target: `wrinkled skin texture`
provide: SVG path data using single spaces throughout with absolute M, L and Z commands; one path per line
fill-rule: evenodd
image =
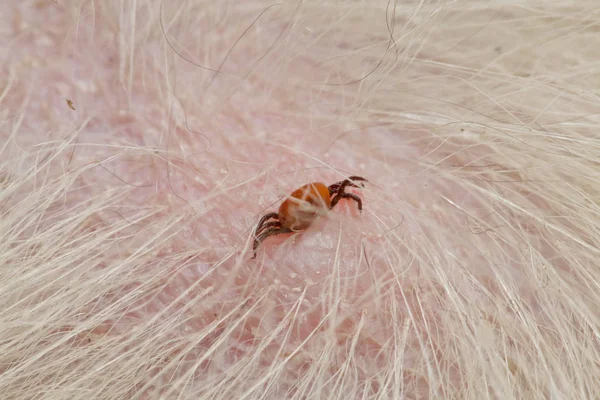
M 0 389 L 6 398 L 274 398 L 563 398 L 586 398 L 598 387 L 598 270 L 598 161 L 597 72 L 592 67 L 600 42 L 592 30 L 593 1 L 542 12 L 531 7 L 473 2 L 402 2 L 391 8 L 387 1 L 336 3 L 306 2 L 164 2 L 139 0 L 127 2 L 22 1 L 7 5 L 0 16 L 3 42 L 1 139 L 1 227 Z M 335 182 L 355 173 L 372 182 L 360 191 L 365 210 L 346 200 L 298 234 L 269 238 L 254 261 L 249 258 L 255 221 L 306 182 Z

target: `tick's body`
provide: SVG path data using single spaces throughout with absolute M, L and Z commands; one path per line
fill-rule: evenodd
M 333 184 L 328 187 L 324 183 L 317 182 L 307 184 L 296 190 L 281 204 L 277 213 L 273 212 L 265 215 L 261 218 L 254 234 L 255 238 L 253 248 L 255 258 L 256 250 L 260 243 L 270 236 L 304 230 L 320 215 L 331 209 L 343 198 L 352 199 L 357 203 L 360 212 L 362 208 L 362 200 L 357 195 L 345 192 L 346 187 L 361 187 L 354 181 L 363 182 L 367 180 L 357 176 L 353 176 L 348 179 Z

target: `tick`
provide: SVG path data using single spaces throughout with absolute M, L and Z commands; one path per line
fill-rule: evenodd
M 256 258 L 256 249 L 267 238 L 275 235 L 302 231 L 327 210 L 333 209 L 341 199 L 350 199 L 357 203 L 358 210 L 362 212 L 362 201 L 360 197 L 352 193 L 347 193 L 346 188 L 350 187 L 363 188 L 362 182 L 369 182 L 364 178 L 357 176 L 352 176 L 347 179 L 328 186 L 320 182 L 309 183 L 294 191 L 280 206 L 278 211 L 265 214 L 260 220 L 254 233 L 253 258 Z

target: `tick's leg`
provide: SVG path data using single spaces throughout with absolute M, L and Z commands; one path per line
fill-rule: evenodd
M 279 218 L 277 213 L 273 212 L 265 214 L 263 217 L 262 217 L 257 225 L 257 227 L 255 230 L 255 237 L 258 232 L 258 231 L 262 230 L 262 228 L 265 222 L 270 219 L 278 219 Z
M 276 227 L 278 228 L 273 228 L 267 229 L 260 234 L 254 241 L 253 248 L 254 255 L 251 259 L 256 259 L 256 250 L 260 244 L 261 243 L 266 239 L 271 236 L 277 235 L 279 234 L 290 233 L 293 231 L 289 229 L 282 227 Z
M 256 230 L 254 236 L 256 237 L 266 230 L 273 228 L 276 228 L 281 227 L 281 222 L 277 220 L 278 221 L 272 221 L 264 223 L 260 228 Z
M 362 177 L 358 176 L 351 176 L 346 180 L 349 180 L 355 182 L 368 182 L 368 180 Z M 352 186 L 358 187 L 360 186 L 355 184 Z M 362 185 L 363 184 L 359 185 L 362 186 Z
M 352 176 L 348 179 L 333 184 L 328 187 L 330 196 L 336 193 L 344 193 L 343 191 L 347 186 L 354 187 L 362 187 L 362 185 L 354 183 L 353 181 L 360 182 L 367 182 L 367 179 L 357 176 Z
M 340 199 L 344 198 L 349 199 L 356 201 L 358 208 L 359 211 L 362 211 L 362 201 L 360 197 L 354 194 L 348 193 L 340 193 L 332 200 L 330 208 L 333 209 Z

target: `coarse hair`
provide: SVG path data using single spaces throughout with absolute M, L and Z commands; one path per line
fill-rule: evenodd
M 9 399 L 582 399 L 600 394 L 600 222 L 599 13 L 598 0 L 453 0 L 335 0 L 243 1 L 159 0 L 49 1 L 25 0 L 6 6 L 0 17 L 4 44 L 0 104 L 0 396 Z M 363 212 L 345 200 L 302 232 L 269 237 L 252 260 L 253 229 L 261 215 L 273 211 L 294 190 L 311 181 L 331 184 L 356 174 L 370 181 L 360 190 Z

